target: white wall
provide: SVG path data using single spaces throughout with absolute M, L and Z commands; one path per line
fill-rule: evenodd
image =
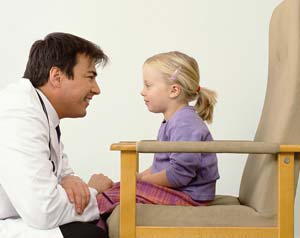
M 99 69 L 99 83 L 103 93 L 92 101 L 86 118 L 73 120 L 69 119 L 62 121 L 62 138 L 65 144 L 66 151 L 75 170 L 85 179 L 93 172 L 104 172 L 115 180 L 119 180 L 119 153 L 109 151 L 110 144 L 123 140 L 155 139 L 162 116 L 148 112 L 139 93 L 142 86 L 141 66 L 146 58 L 156 53 L 172 50 L 180 50 L 196 58 L 199 62 L 201 74 L 201 85 L 216 90 L 219 97 L 214 122 L 210 127 L 215 139 L 240 139 L 251 140 L 255 133 L 263 103 L 267 77 L 268 51 L 268 25 L 273 8 L 281 1 L 277 0 L 262 1 L 258 0 L 188 0 L 184 1 L 174 0 L 118 0 L 108 1 L 100 0 L 80 1 L 68 0 L 36 1 L 32 0 L 20 1 L 2 1 L 0 12 L 0 27 L 1 31 L 0 58 L 1 71 L 0 90 L 9 83 L 16 80 L 22 76 L 31 44 L 36 40 L 42 38 L 49 32 L 60 31 L 76 34 L 99 44 L 110 57 L 112 62 L 103 70 Z M 218 194 L 238 194 L 239 179 L 245 162 L 240 156 L 219 155 L 219 163 L 221 178 L 218 183 Z M 141 168 L 145 168 L 151 164 L 151 154 L 141 158 Z M 299 210 L 297 206 L 296 210 L 297 216 Z

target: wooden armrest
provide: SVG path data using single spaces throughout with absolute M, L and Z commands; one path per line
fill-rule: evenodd
M 155 141 L 150 141 L 128 142 L 122 142 L 111 145 L 111 150 L 126 151 L 135 151 L 141 153 L 148 153 L 171 152 L 200 153 L 234 153 L 257 154 L 276 154 L 282 152 L 300 152 L 300 145 L 281 145 L 277 143 L 265 142 L 243 141 L 221 141 L 199 142 L 167 142 Z
M 143 231 L 144 227 L 140 226 L 136 226 L 136 173 L 138 169 L 139 153 L 172 152 L 183 152 L 226 153 L 271 154 L 277 154 L 278 174 L 278 224 L 285 224 L 282 226 L 293 232 L 291 217 L 294 217 L 294 163 L 295 153 L 300 152 L 300 145 L 281 145 L 277 143 L 242 141 L 223 141 L 201 142 L 170 142 L 148 141 L 140 141 L 138 142 L 122 142 L 111 145 L 111 150 L 121 151 L 121 176 L 120 180 L 121 184 L 120 191 L 120 233 L 125 237 L 136 237 L 137 232 Z M 270 228 L 274 230 L 274 234 L 278 233 L 278 228 Z M 157 230 L 159 228 L 151 227 Z M 160 229 L 166 229 L 165 226 Z M 255 229 L 260 229 L 255 227 Z M 194 228 L 189 228 L 189 230 Z M 149 235 L 148 237 L 153 237 Z

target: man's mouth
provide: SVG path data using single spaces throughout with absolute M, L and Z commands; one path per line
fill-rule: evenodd
M 85 100 L 87 103 L 91 103 L 89 102 L 93 99 L 91 98 L 85 98 Z

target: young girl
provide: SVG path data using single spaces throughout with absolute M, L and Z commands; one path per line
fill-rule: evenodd
M 155 55 L 145 61 L 143 73 L 144 85 L 141 94 L 149 111 L 156 113 L 162 113 L 164 117 L 158 135 L 157 140 L 162 141 L 211 141 L 212 137 L 204 121 L 211 122 L 212 120 L 214 104 L 216 103 L 216 96 L 214 92 L 199 86 L 199 72 L 196 60 L 180 52 L 168 52 Z M 152 166 L 138 176 L 138 180 L 150 183 L 170 187 L 188 194 L 193 200 L 200 201 L 214 200 L 216 179 L 219 178 L 217 166 L 217 159 L 215 154 L 193 153 L 156 153 Z M 196 100 L 195 107 L 189 106 L 189 102 Z
M 158 133 L 157 140 L 162 141 L 211 141 L 212 137 L 210 132 L 204 121 L 212 122 L 213 110 L 216 100 L 216 94 L 212 91 L 199 86 L 199 72 L 196 60 L 183 53 L 174 51 L 155 55 L 146 60 L 143 67 L 143 72 L 144 86 L 141 92 L 148 110 L 155 113 L 162 113 L 164 118 Z M 194 206 L 203 205 L 214 199 L 215 193 L 216 180 L 219 178 L 216 154 L 212 153 L 156 153 L 151 167 L 137 175 L 137 202 L 142 203 L 169 205 L 192 205 Z M 119 182 L 113 188 L 98 196 L 98 203 L 101 214 L 108 213 L 119 203 Z M 196 100 L 195 106 L 189 106 L 189 102 Z

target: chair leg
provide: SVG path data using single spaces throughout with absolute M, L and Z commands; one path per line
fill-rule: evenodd
M 279 153 L 278 156 L 278 238 L 294 238 L 294 153 Z
M 134 151 L 121 151 L 121 173 L 120 196 L 120 238 L 136 238 L 136 173 L 138 164 L 137 162 L 138 158 L 138 154 Z

